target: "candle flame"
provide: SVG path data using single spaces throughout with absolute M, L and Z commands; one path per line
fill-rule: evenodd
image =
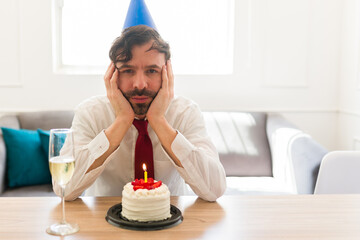
M 145 162 L 142 166 L 143 170 L 146 171 L 147 170 Z

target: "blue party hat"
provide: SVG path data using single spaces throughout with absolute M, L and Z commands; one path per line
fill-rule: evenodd
M 144 0 L 131 0 L 128 10 L 123 29 L 134 26 L 139 25 L 146 25 L 156 30 L 157 30 L 153 20 L 147 7 Z

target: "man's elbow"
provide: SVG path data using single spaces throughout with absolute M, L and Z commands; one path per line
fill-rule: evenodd
M 216 189 L 210 189 L 210 191 L 208 193 L 201 197 L 203 200 L 211 202 L 214 202 L 225 193 L 226 187 L 226 178 L 221 185 L 220 183 Z

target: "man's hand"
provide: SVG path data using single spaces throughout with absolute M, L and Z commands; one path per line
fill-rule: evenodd
M 168 154 L 177 166 L 183 167 L 179 159 L 176 157 L 171 148 L 171 145 L 175 138 L 176 138 L 177 132 L 166 120 L 165 115 L 167 109 L 170 103 L 174 96 L 174 78 L 171 63 L 169 59 L 166 64 L 162 69 L 162 85 L 157 95 L 151 104 L 147 113 L 147 118 L 152 128 L 155 132 L 159 139 L 162 145 Z
M 157 95 L 151 104 L 146 115 L 147 118 L 150 124 L 157 122 L 166 115 L 165 114 L 165 113 L 170 103 L 174 96 L 174 78 L 172 69 L 171 62 L 169 59 L 166 64 L 162 68 L 162 85 Z
M 111 62 L 105 74 L 104 79 L 105 84 L 107 93 L 107 96 L 111 104 L 115 111 L 115 115 L 117 119 L 121 118 L 122 122 L 127 124 L 126 125 L 132 126 L 131 125 L 132 123 L 135 115 L 133 110 L 130 105 L 130 104 L 126 99 L 118 87 L 117 82 L 119 76 L 119 72 L 117 71 L 113 62 Z
M 126 133 L 132 124 L 135 114 L 129 103 L 118 88 L 117 82 L 119 74 L 115 67 L 114 63 L 111 63 L 108 68 L 105 74 L 104 79 L 105 84 L 108 98 L 111 104 L 115 111 L 115 121 L 105 130 L 105 134 L 109 142 L 109 148 L 103 155 L 96 159 L 86 172 L 87 173 L 97 168 L 102 165 L 107 158 L 117 149 Z

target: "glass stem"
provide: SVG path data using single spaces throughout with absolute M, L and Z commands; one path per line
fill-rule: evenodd
M 65 198 L 64 200 L 65 187 L 62 186 L 61 189 L 61 193 L 62 209 L 62 218 L 61 223 L 64 224 L 66 223 L 65 216 Z

